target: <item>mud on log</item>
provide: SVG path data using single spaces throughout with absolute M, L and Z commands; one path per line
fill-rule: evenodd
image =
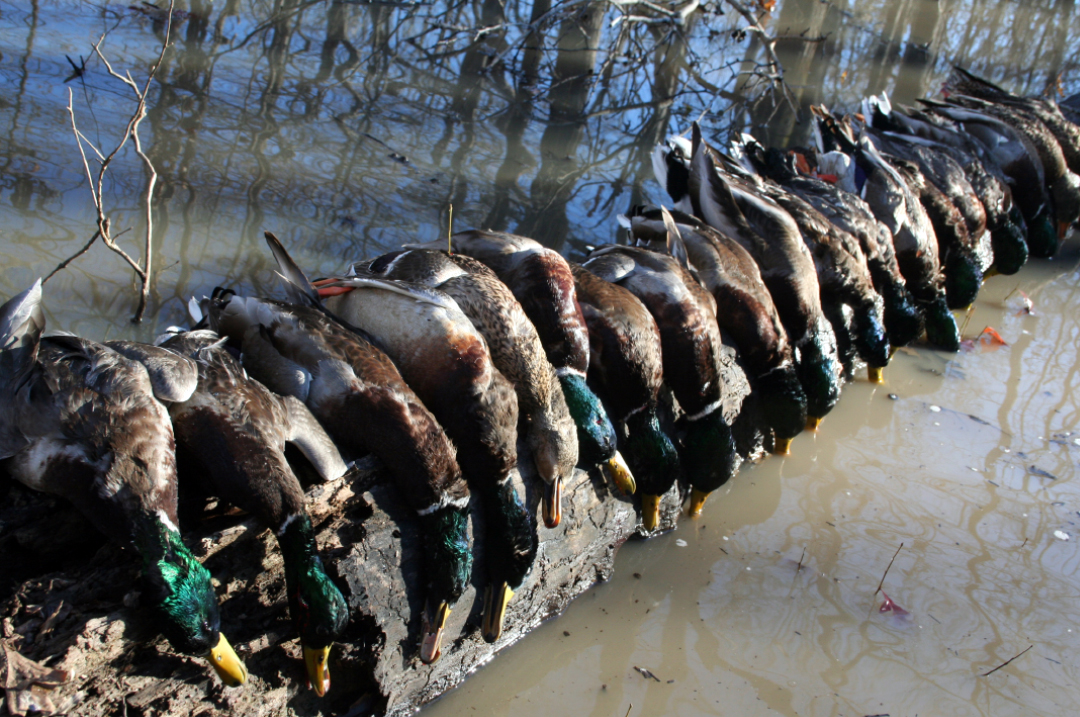
M 225 631 L 251 673 L 246 687 L 225 689 L 202 660 L 173 653 L 138 606 L 135 555 L 103 540 L 70 505 L 11 483 L 0 490 L 0 554 L 5 556 L 0 572 L 2 639 L 27 658 L 70 673 L 70 680 L 48 693 L 56 712 L 91 717 L 119 715 L 215 715 L 226 710 L 251 717 L 290 715 L 407 715 L 462 682 L 468 674 L 564 608 L 588 587 L 612 575 L 616 550 L 639 529 L 639 515 L 631 500 L 615 495 L 598 474 L 578 470 L 564 491 L 562 524 L 554 530 L 538 527 L 540 542 L 536 565 L 509 605 L 503 637 L 493 646 L 482 641 L 480 628 L 485 568 L 481 542 L 477 542 L 472 584 L 449 616 L 441 660 L 427 667 L 418 660 L 421 542 L 411 513 L 377 465 L 371 463 L 342 480 L 309 489 L 309 507 L 327 567 L 348 599 L 354 616 L 331 656 L 332 689 L 322 700 L 306 689 L 300 646 L 288 619 L 283 567 L 273 536 L 253 522 L 210 508 L 183 522 L 185 538 L 215 577 Z M 750 405 L 739 411 L 748 390 L 743 373 L 730 361 L 724 368 L 731 390 L 723 411 L 735 423 L 741 451 L 760 448 Z M 524 456 L 514 480 L 534 515 L 539 508 L 540 486 Z M 682 498 L 677 484 L 662 502 L 661 530 L 671 529 L 678 519 Z M 474 500 L 472 532 L 483 530 Z

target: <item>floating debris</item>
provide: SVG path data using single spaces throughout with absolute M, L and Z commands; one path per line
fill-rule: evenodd
M 1064 531 L 1060 530 L 1055 530 L 1054 533 L 1055 538 L 1060 539 L 1058 540 L 1066 541 L 1070 540 L 1070 535 Z
M 675 542 L 678 547 L 687 547 L 688 543 L 685 540 L 681 539 L 677 539 Z
M 886 592 L 882 590 L 881 593 L 884 597 L 884 601 L 879 609 L 879 613 L 884 613 L 891 612 L 896 615 L 900 616 L 909 614 L 909 612 L 895 603 Z
M 662 680 L 649 670 L 646 668 L 635 666 L 633 668 L 646 678 L 648 679 L 652 679 L 658 682 L 662 682 Z
M 1028 472 L 1036 476 L 1050 479 L 1051 480 L 1057 480 L 1057 476 L 1054 475 L 1045 470 L 1038 468 L 1035 464 L 1028 467 Z

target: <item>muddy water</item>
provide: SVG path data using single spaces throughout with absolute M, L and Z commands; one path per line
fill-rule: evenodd
M 565 20 L 543 3 L 329 3 L 191 0 L 181 3 L 156 82 L 151 84 L 141 136 L 158 174 L 154 195 L 153 288 L 146 322 L 130 324 L 137 298 L 128 268 L 98 243 L 46 286 L 50 326 L 98 338 L 152 338 L 164 325 L 183 322 L 186 299 L 223 283 L 264 292 L 275 289 L 261 233 L 273 229 L 314 275 L 414 240 L 442 237 L 450 221 L 458 228 L 480 226 L 528 233 L 572 256 L 614 235 L 615 215 L 635 202 L 665 199 L 650 174 L 649 151 L 656 141 L 698 119 L 711 137 L 742 128 L 778 145 L 806 141 L 805 107 L 816 101 L 851 109 L 862 95 L 887 89 L 901 102 L 934 92 L 953 61 L 967 65 L 1018 92 L 1080 92 L 1076 3 L 780 0 L 762 23 L 778 35 L 793 105 L 780 104 L 747 74 L 762 59 L 762 47 L 709 2 L 679 30 L 639 20 L 649 9 L 606 7 Z M 424 713 L 543 714 L 668 714 L 928 715 L 1077 714 L 1080 697 L 1076 664 L 1078 532 L 1076 355 L 1080 338 L 1076 239 L 1054 260 L 987 283 L 965 335 L 993 326 L 1007 342 L 948 357 L 922 349 L 896 355 L 884 386 L 849 385 L 819 434 L 798 437 L 793 456 L 746 467 L 698 520 L 656 540 L 623 547 L 613 581 L 599 587 Z M 115 68 L 143 82 L 165 39 L 163 17 L 144 7 L 59 0 L 0 5 L 0 294 L 11 295 L 80 250 L 92 235 L 95 214 L 67 109 L 70 100 L 82 134 L 106 154 L 121 137 L 133 107 L 132 94 L 91 55 L 90 45 L 106 32 L 105 53 Z M 104 207 L 122 247 L 143 262 L 142 198 L 150 178 L 128 145 L 113 161 L 103 185 Z M 899 609 L 882 612 L 878 582 L 900 543 L 904 544 L 881 588 Z M 1022 314 L 1017 287 L 1034 300 L 1035 315 Z M 979 677 L 1030 645 L 1008 668 Z
M 992 325 L 1009 346 L 979 344 L 955 357 L 923 349 L 899 352 L 887 370 L 885 386 L 851 383 L 817 435 L 804 434 L 794 441 L 792 456 L 745 467 L 720 496 L 711 497 L 701 518 L 651 542 L 626 544 L 618 555 L 616 575 L 423 713 L 439 715 L 645 715 L 1075 715 L 1080 709 L 1080 573 L 1080 483 L 1080 398 L 1077 356 L 1080 351 L 1080 248 L 1074 240 L 1056 261 L 988 281 L 969 320 L 967 336 Z M 980 676 L 1032 645 L 1028 653 L 992 675 Z M 1021 290 L 1033 301 L 1035 314 L 1023 313 Z M 903 545 L 876 596 L 877 587 L 899 545 Z M 899 610 L 883 610 L 886 595 Z

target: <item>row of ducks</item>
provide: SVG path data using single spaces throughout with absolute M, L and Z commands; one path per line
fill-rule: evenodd
M 284 558 L 289 610 L 301 640 L 310 683 L 320 696 L 329 689 L 328 650 L 348 621 L 348 604 L 322 566 L 302 488 L 283 455 L 286 442 L 295 443 L 325 481 L 340 478 L 358 455 L 376 455 L 416 514 L 425 538 L 421 661 L 438 660 L 447 616 L 469 582 L 473 564 L 466 525 L 471 496 L 479 495 L 487 566 L 482 633 L 489 642 L 499 638 L 507 605 L 538 553 L 536 523 L 510 482 L 521 432 L 531 471 L 542 484 L 541 517 L 548 529 L 560 525 L 561 488 L 576 466 L 597 467 L 621 493 L 640 495 L 643 528 L 657 529 L 660 498 L 685 474 L 691 487 L 689 512 L 697 515 L 709 494 L 732 477 L 740 461 L 732 431 L 733 401 L 724 371 L 745 372 L 756 419 L 774 453 L 786 454 L 794 436 L 821 423 L 860 356 L 878 382 L 893 350 L 925 335 L 934 346 L 957 351 L 960 335 L 949 309 L 969 305 L 987 273 L 1015 273 L 1030 254 L 1048 256 L 1080 212 L 1080 185 L 1064 157 L 1080 156 L 1079 131 L 1045 101 L 1019 98 L 957 69 L 948 84 L 948 102 L 895 112 L 885 97 L 870 99 L 857 116 L 838 118 L 818 108 L 814 148 L 781 153 L 742 136 L 727 155 L 707 145 L 695 124 L 691 140 L 672 139 L 654 154 L 654 168 L 677 209 L 638 207 L 621 219 L 632 245 L 600 245 L 579 265 L 525 237 L 481 230 L 455 234 L 447 245 L 414 246 L 351 265 L 344 275 L 309 281 L 274 235 L 266 235 L 289 294 L 286 302 L 219 290 L 192 305 L 194 329 L 172 329 L 153 345 L 44 335 L 40 283 L 0 307 L 0 454 L 12 475 L 31 487 L 71 498 L 103 532 L 138 549 L 148 601 L 157 611 L 162 632 L 179 652 L 206 656 L 228 684 L 243 683 L 247 672 L 223 636 L 210 576 L 183 544 L 177 527 L 177 454 L 222 497 L 253 514 L 275 532 Z M 738 348 L 734 369 L 724 341 Z

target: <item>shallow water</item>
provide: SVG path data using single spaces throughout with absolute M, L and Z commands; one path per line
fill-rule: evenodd
M 948 356 L 923 349 L 897 354 L 882 386 L 850 384 L 818 434 L 798 437 L 791 457 L 748 466 L 706 506 L 705 515 L 668 535 L 621 549 L 613 580 L 595 589 L 424 713 L 537 714 L 644 715 L 1076 714 L 1080 514 L 1075 475 L 1080 456 L 1076 356 L 1080 346 L 1078 249 L 1075 237 L 1056 259 L 986 283 L 965 335 L 993 325 L 1009 344 Z M 734 32 L 733 14 L 696 13 L 679 36 L 665 26 L 618 19 L 621 9 L 584 21 L 597 52 L 583 51 L 559 22 L 544 27 L 545 51 L 522 49 L 533 6 L 492 2 L 376 4 L 196 0 L 185 5 L 149 103 L 141 135 L 160 177 L 155 195 L 154 286 L 146 322 L 130 324 L 137 298 L 128 268 L 99 244 L 47 283 L 50 326 L 99 338 L 152 338 L 164 325 L 183 322 L 186 299 L 222 283 L 273 291 L 262 231 L 274 230 L 313 275 L 412 241 L 444 237 L 452 204 L 454 228 L 481 226 L 529 233 L 573 256 L 614 236 L 615 215 L 637 201 L 664 199 L 651 176 L 648 153 L 655 141 L 700 117 L 708 135 L 748 128 L 774 144 L 805 142 L 806 126 L 784 105 L 731 101 L 755 89 L 739 73 L 761 58 L 760 45 Z M 126 6 L 60 1 L 0 4 L 0 294 L 11 295 L 80 249 L 93 233 L 95 213 L 66 110 L 70 92 L 79 129 L 106 152 L 117 143 L 133 106 L 130 92 L 91 58 L 84 76 L 63 80 L 106 29 L 105 56 L 141 83 L 161 48 L 163 24 Z M 786 38 L 777 45 L 798 108 L 817 101 L 851 109 L 863 94 L 888 89 L 904 103 L 935 90 L 953 61 L 965 64 L 1018 92 L 1080 91 L 1075 3 L 786 0 L 764 22 Z M 130 148 L 119 155 L 103 183 L 106 211 L 124 249 L 141 258 L 143 170 Z M 879 612 L 878 580 L 903 542 L 882 589 L 907 613 Z M 1020 314 L 1020 289 L 1034 300 L 1035 315 Z M 991 676 L 979 676 L 1030 646 L 1031 650 Z M 596 83 L 574 81 L 573 74 L 590 68 Z

